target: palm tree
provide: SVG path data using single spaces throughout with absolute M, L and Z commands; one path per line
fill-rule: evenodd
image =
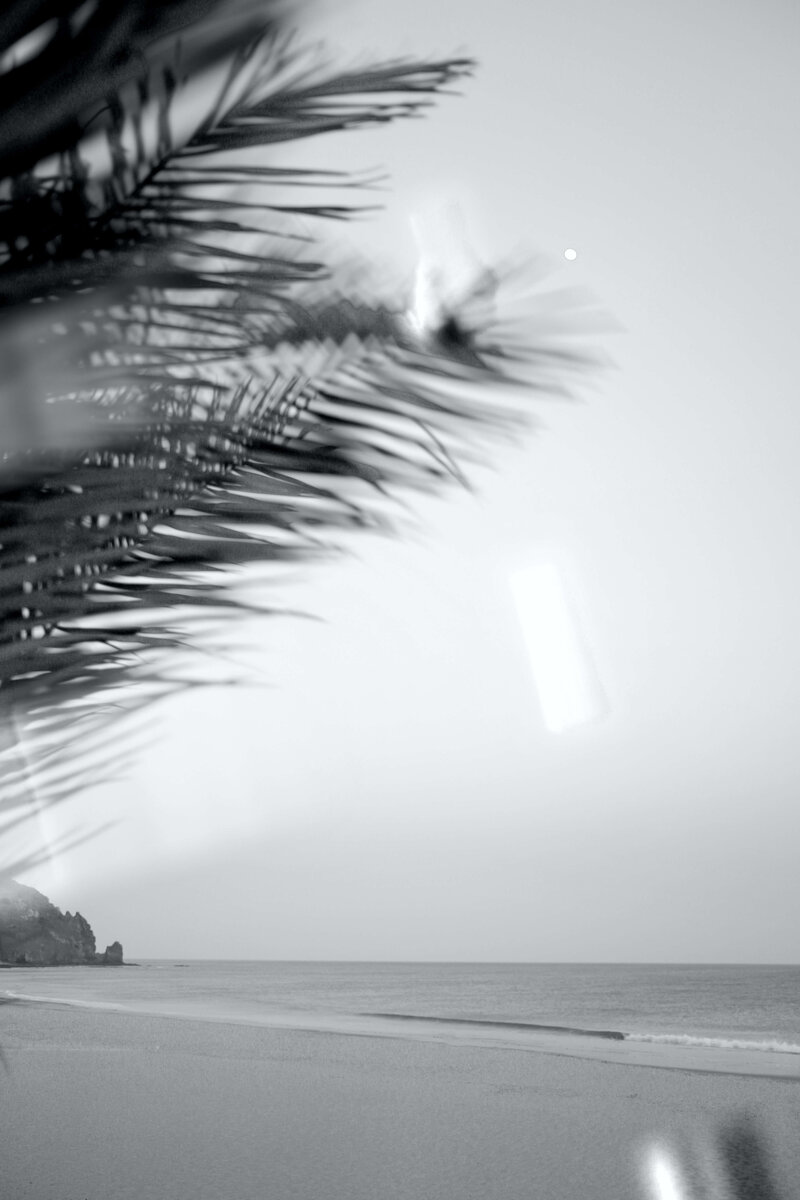
M 384 297 L 364 273 L 330 269 L 308 222 L 344 219 L 353 204 L 313 203 L 314 186 L 371 187 L 375 178 L 280 168 L 266 151 L 278 143 L 422 115 L 434 96 L 470 74 L 471 60 L 395 61 L 345 71 L 326 64 L 324 53 L 298 47 L 286 4 L 230 0 L 10 0 L 0 17 L 0 383 L 0 720 L 4 742 L 0 815 L 6 831 L 29 816 L 31 803 L 54 803 L 119 767 L 124 734 L 109 721 L 187 682 L 172 667 L 196 620 L 245 606 L 230 586 L 232 569 L 261 561 L 282 563 L 326 553 L 336 530 L 385 526 L 381 496 L 400 487 L 429 488 L 462 476 L 456 461 L 476 452 L 485 434 L 519 429 L 520 413 L 497 393 L 529 358 L 534 387 L 559 387 L 565 371 L 591 363 L 592 355 L 498 321 L 493 311 L 501 273 L 481 270 L 461 292 L 409 321 L 405 298 Z

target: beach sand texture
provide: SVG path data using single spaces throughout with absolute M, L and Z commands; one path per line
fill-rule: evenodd
M 443 1200 L 652 1200 L 641 1165 L 654 1144 L 670 1149 L 713 1187 L 713 1139 L 720 1122 L 747 1111 L 765 1136 L 778 1196 L 800 1196 L 800 1088 L 795 1080 L 664 1069 L 510 1049 L 393 1037 L 363 1037 L 31 1004 L 4 1004 L 0 1010 L 0 1039 L 8 1068 L 1 1071 L 2 1195 L 9 1200 Z

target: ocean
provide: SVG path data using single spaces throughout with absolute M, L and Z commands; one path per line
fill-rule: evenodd
M 719 1052 L 722 1070 L 726 1051 L 747 1051 L 749 1056 L 800 1055 L 800 967 L 787 965 L 400 963 L 149 960 L 121 969 L 54 968 L 14 969 L 0 979 L 0 993 L 9 999 L 46 1000 L 81 1006 L 247 1024 L 406 1036 L 489 1037 L 533 1032 L 596 1036 L 640 1044 L 671 1045 Z

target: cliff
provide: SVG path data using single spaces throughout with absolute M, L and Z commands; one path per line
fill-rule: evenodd
M 116 941 L 102 954 L 97 954 L 95 937 L 89 924 L 80 913 L 63 913 L 36 889 L 11 881 L 0 882 L 0 964 L 38 966 L 77 965 L 123 965 L 122 946 Z

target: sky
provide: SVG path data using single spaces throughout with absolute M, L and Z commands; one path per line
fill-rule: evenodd
M 324 619 L 268 618 L 230 630 L 261 687 L 199 691 L 159 708 L 149 741 L 125 777 L 42 819 L 44 841 L 77 824 L 110 820 L 112 829 L 23 877 L 63 907 L 84 912 L 102 944 L 121 939 L 128 957 L 526 961 L 797 962 L 800 657 L 796 599 L 800 588 L 796 322 L 800 306 L 796 141 L 798 9 L 782 0 L 663 4 L 580 0 L 351 2 L 309 10 L 305 26 L 362 58 L 472 52 L 480 70 L 426 119 L 302 146 L 305 165 L 387 166 L 394 182 L 383 215 L 348 231 L 359 252 L 408 274 L 417 255 L 409 214 L 441 198 L 458 203 L 477 253 L 488 262 L 529 249 L 553 262 L 553 286 L 586 288 L 619 326 L 601 340 L 615 364 L 571 402 L 531 398 L 541 428 L 521 443 L 496 448 L 469 490 L 414 502 L 415 526 L 404 539 L 362 538 L 347 557 L 279 589 L 276 599 Z

